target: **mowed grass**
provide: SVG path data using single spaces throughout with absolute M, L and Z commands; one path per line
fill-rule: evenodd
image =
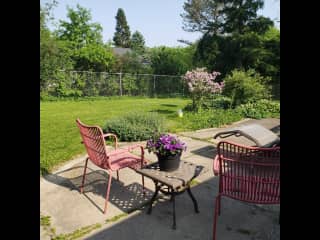
M 81 138 L 75 122 L 76 118 L 80 118 L 85 123 L 95 125 L 104 126 L 106 120 L 123 114 L 133 110 L 137 110 L 145 112 L 157 112 L 167 118 L 167 124 L 171 132 L 185 129 L 180 125 L 181 121 L 177 116 L 178 109 L 183 109 L 190 101 L 189 99 L 173 98 L 145 98 L 124 97 L 120 98 L 109 98 L 92 100 L 72 101 L 40 102 L 40 160 L 41 174 L 49 172 L 61 164 L 81 154 L 85 154 L 85 150 L 82 144 L 80 144 Z

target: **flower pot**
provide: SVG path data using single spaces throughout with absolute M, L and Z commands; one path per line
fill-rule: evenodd
M 160 167 L 160 171 L 173 171 L 179 168 L 181 153 L 180 154 L 172 155 L 169 156 L 157 155 L 158 159 L 159 167 Z

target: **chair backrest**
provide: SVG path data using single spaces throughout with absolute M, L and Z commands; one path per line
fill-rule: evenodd
M 90 160 L 96 165 L 100 167 L 105 168 L 107 167 L 110 168 L 110 162 L 109 164 L 106 148 L 105 141 L 103 135 L 102 129 L 98 126 L 90 126 L 83 124 L 78 118 L 76 121 L 78 128 L 79 126 L 80 133 L 88 155 Z
M 218 145 L 218 154 L 220 178 L 219 179 L 219 194 L 243 201 L 261 204 L 276 204 L 280 203 L 280 147 L 267 148 L 251 147 L 225 141 L 221 141 Z

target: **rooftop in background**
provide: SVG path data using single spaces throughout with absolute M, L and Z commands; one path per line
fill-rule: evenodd
M 122 56 L 128 53 L 132 53 L 132 50 L 129 48 L 114 47 L 113 49 L 112 47 L 114 54 L 121 56 Z

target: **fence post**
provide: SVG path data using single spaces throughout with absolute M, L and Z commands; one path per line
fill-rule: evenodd
M 185 88 L 184 80 L 181 76 L 180 79 L 182 82 L 182 95 L 184 98 L 184 94 Z
M 122 81 L 121 76 L 122 74 L 120 70 L 119 79 L 119 83 L 120 87 L 119 85 L 120 89 L 120 96 L 122 96 Z
M 156 93 L 155 88 L 155 83 L 156 75 L 153 75 L 153 88 L 154 94 L 153 95 L 157 94 Z

